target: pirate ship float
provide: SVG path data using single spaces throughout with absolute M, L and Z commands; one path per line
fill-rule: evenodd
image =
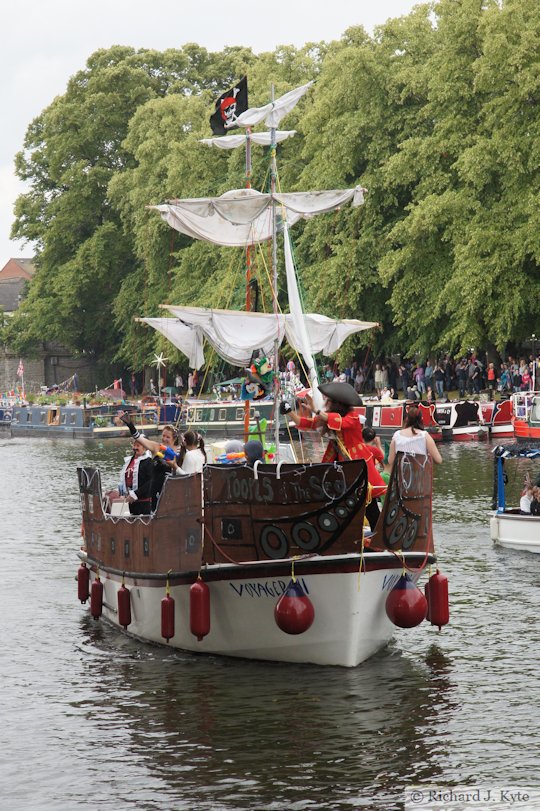
M 446 623 L 445 578 L 436 573 L 429 581 L 429 603 L 415 584 L 425 566 L 435 562 L 431 520 L 431 461 L 428 457 L 399 456 L 394 467 L 380 522 L 373 537 L 364 536 L 364 510 L 370 494 L 365 460 L 317 464 L 293 464 L 207 465 L 201 474 L 167 480 L 153 516 L 114 517 L 105 511 L 99 470 L 89 467 L 78 468 L 84 535 L 78 579 L 78 594 L 96 619 L 101 616 L 139 638 L 191 651 L 270 660 L 350 666 L 359 664 L 390 640 L 395 626 L 411 627 L 428 616 L 435 625 Z M 284 248 L 290 313 L 279 313 L 274 294 L 274 313 L 228 312 L 189 307 L 169 307 L 174 318 L 147 320 L 190 357 L 191 368 L 199 368 L 205 339 L 228 361 L 242 367 L 251 364 L 255 352 L 275 359 L 284 336 L 302 357 L 315 398 L 319 393 L 314 351 L 334 352 L 348 335 L 372 325 L 357 321 L 337 321 L 301 310 L 288 230 L 300 217 L 330 211 L 351 201 L 362 203 L 362 189 L 296 194 L 276 194 L 274 182 L 268 195 L 246 189 L 203 200 L 180 200 L 156 208 L 167 222 L 181 232 L 222 245 L 251 245 L 271 238 L 276 246 L 278 210 Z M 269 141 L 275 147 L 278 121 L 307 89 L 308 85 L 263 108 L 238 116 L 237 123 L 248 126 L 264 120 L 270 128 Z

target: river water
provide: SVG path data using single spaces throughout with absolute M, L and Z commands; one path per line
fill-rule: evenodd
M 490 508 L 493 462 L 488 443 L 443 445 L 444 465 L 436 471 L 434 507 L 435 533 L 440 565 L 450 582 L 451 623 L 441 632 L 425 623 L 412 630 L 397 630 L 393 644 L 356 670 L 262 663 L 180 653 L 139 643 L 101 622 L 94 622 L 76 598 L 80 517 L 75 467 L 78 461 L 101 464 L 105 483 L 114 483 L 127 443 L 13 439 L 0 434 L 2 581 L 0 589 L 2 717 L 0 728 L 0 808 L 12 811 L 107 809 L 232 811 L 236 809 L 401 809 L 404 788 L 417 783 L 440 786 L 521 787 L 537 783 L 540 614 L 540 556 L 495 549 L 490 539 L 486 511 Z M 510 488 L 516 495 L 523 477 L 521 467 Z

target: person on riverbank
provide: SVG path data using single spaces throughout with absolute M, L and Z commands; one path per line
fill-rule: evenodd
M 420 410 L 417 406 L 411 405 L 408 410 L 404 428 L 394 433 L 391 441 L 388 462 L 392 468 L 396 455 L 400 451 L 415 455 L 430 456 L 433 461 L 437 464 L 442 464 L 442 458 L 433 439 L 424 429 Z
M 380 514 L 377 497 L 386 492 L 386 485 L 375 465 L 375 460 L 382 461 L 385 454 L 378 448 L 366 445 L 363 438 L 361 420 L 353 408 L 362 405 L 362 401 L 352 386 L 346 383 L 330 383 L 321 385 L 318 388 L 325 398 L 324 410 L 315 409 L 312 398 L 307 394 L 302 402 L 311 410 L 313 417 L 304 417 L 293 411 L 286 411 L 287 415 L 301 431 L 321 428 L 329 435 L 330 439 L 322 460 L 323 462 L 344 461 L 355 459 L 364 459 L 367 465 L 368 479 L 372 489 L 372 501 L 367 505 L 365 513 L 373 531 Z

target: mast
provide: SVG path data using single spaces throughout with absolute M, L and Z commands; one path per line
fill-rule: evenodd
M 276 127 L 272 126 L 270 131 L 271 135 L 271 193 L 273 198 L 272 205 L 272 274 L 274 314 L 278 316 L 278 285 L 277 262 L 277 216 L 275 199 L 277 167 L 276 160 Z M 279 344 L 276 338 L 274 345 L 274 435 L 275 453 L 276 462 L 280 462 L 279 453 L 279 439 L 280 419 L 278 403 L 280 391 L 279 360 Z M 271 92 L 271 100 L 273 104 L 275 100 L 275 89 L 272 83 Z
M 251 282 L 251 244 L 246 245 L 246 277 L 245 300 L 245 308 L 247 312 L 251 311 L 250 280 Z M 246 145 L 245 160 L 246 182 L 246 188 L 251 188 L 251 175 L 252 171 L 251 152 L 251 130 L 248 126 L 246 129 Z M 248 440 L 249 433 L 250 413 L 250 400 L 244 400 L 244 441 Z

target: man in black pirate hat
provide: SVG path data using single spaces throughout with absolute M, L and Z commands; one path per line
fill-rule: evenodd
M 362 434 L 362 424 L 359 412 L 354 409 L 362 405 L 362 400 L 352 386 L 347 383 L 334 382 L 320 385 L 318 388 L 325 398 L 324 410 L 315 409 L 311 395 L 306 395 L 303 402 L 311 411 L 313 416 L 305 417 L 287 408 L 288 404 L 282 403 L 281 409 L 296 425 L 301 430 L 313 430 L 322 427 L 331 437 L 323 457 L 322 462 L 344 461 L 361 458 L 366 461 L 368 472 L 368 480 L 372 490 L 372 500 L 366 508 L 366 515 L 373 530 L 378 519 L 379 511 L 376 498 L 386 492 L 386 485 L 375 465 L 375 460 L 383 462 L 384 454 L 379 448 L 365 443 Z

